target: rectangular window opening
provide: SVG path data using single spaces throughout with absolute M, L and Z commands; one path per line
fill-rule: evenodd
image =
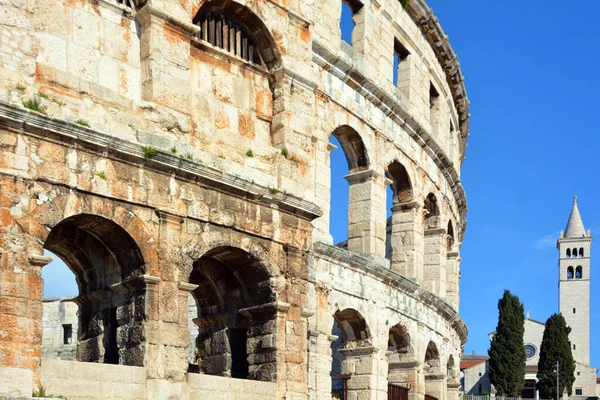
M 582 390 L 581 388 L 577 388 L 575 391 L 575 394 L 578 395 L 582 395 Z
M 577 375 L 580 376 L 580 371 L 577 371 Z
M 573 344 L 573 350 L 576 350 L 576 344 Z
M 576 311 L 576 308 L 573 308 L 573 312 L 575 315 Z
M 401 69 L 403 69 L 401 64 L 407 59 L 410 54 L 408 50 L 395 38 L 394 45 L 394 55 L 393 76 L 393 80 L 394 86 L 398 87 L 399 83 L 399 78 L 401 78 L 402 73 Z
M 66 344 L 71 344 L 72 340 L 72 324 L 66 324 L 64 325 L 63 326 L 63 343 Z
M 356 25 L 355 17 L 362 7 L 362 3 L 356 0 L 342 0 L 342 8 L 340 22 L 341 36 L 342 40 L 351 45 L 353 44 L 353 35 L 354 29 Z

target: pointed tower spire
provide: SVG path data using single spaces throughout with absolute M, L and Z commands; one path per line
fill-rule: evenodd
M 567 238 L 574 238 L 585 237 L 586 235 L 585 229 L 578 209 L 577 202 L 577 196 L 574 197 L 573 207 L 565 230 L 564 237 Z

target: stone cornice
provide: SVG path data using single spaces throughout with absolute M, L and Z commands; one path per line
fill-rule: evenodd
M 329 49 L 326 45 L 314 40 L 313 45 L 313 62 L 350 86 L 366 99 L 378 108 L 389 118 L 393 120 L 405 130 L 419 146 L 423 148 L 436 164 L 446 179 L 452 191 L 456 201 L 461 221 L 460 227 L 461 237 L 464 230 L 465 220 L 467 212 L 467 204 L 465 192 L 463 188 L 456 168 L 433 138 L 407 111 L 405 105 L 389 94 L 375 83 L 363 75 L 358 69 L 357 65 L 353 64 L 354 60 L 348 57 L 341 57 Z
M 362 256 L 337 247 L 322 243 L 315 243 L 313 249 L 317 256 L 322 256 L 345 263 L 351 268 L 359 272 L 368 274 L 378 279 L 404 293 L 408 296 L 423 303 L 434 310 L 449 322 L 460 338 L 463 346 L 465 345 L 468 333 L 467 327 L 462 319 L 454 309 L 445 301 L 422 288 L 415 282 L 392 271 L 384 268 L 371 262 L 366 258 Z
M 272 194 L 270 189 L 220 170 L 161 151 L 151 158 L 144 158 L 143 146 L 65 121 L 36 113 L 0 102 L 0 125 L 32 136 L 52 138 L 64 142 L 75 142 L 81 149 L 93 151 L 101 151 L 106 157 L 119 161 L 136 164 L 197 182 L 201 186 L 220 191 L 255 202 L 274 207 L 309 221 L 321 216 L 323 211 L 313 203 L 289 194 L 279 193 Z

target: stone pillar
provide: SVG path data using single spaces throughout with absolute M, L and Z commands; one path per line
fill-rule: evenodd
M 421 267 L 423 264 L 423 258 L 422 253 L 423 243 L 422 239 L 423 235 L 419 221 L 421 215 L 419 202 L 397 203 L 392 208 L 392 220 L 391 237 L 390 241 L 391 247 L 391 270 L 401 275 L 414 280 L 420 283 L 423 278 L 423 271 Z
M 160 281 L 151 290 L 150 298 L 145 302 L 150 309 L 148 320 L 146 324 L 146 353 L 147 391 L 150 399 L 163 399 L 178 395 L 183 389 L 185 377 L 189 366 L 187 353 L 190 340 L 190 335 L 188 327 L 188 295 L 196 286 L 185 282 L 192 269 L 192 261 L 181 248 L 185 238 L 184 232 L 185 222 L 182 217 L 162 211 L 155 212 L 159 218 L 158 237 L 158 268 Z
M 146 297 L 149 293 L 155 294 L 160 279 L 156 277 L 148 275 L 144 275 L 111 286 L 111 305 L 110 310 L 114 309 L 116 316 L 116 337 L 118 348 L 119 364 L 133 366 L 144 366 L 144 357 L 146 349 L 145 336 L 146 338 L 146 325 L 148 306 L 147 308 Z
M 385 188 L 388 181 L 384 176 L 372 170 L 349 173 L 344 178 L 348 181 L 349 185 L 348 230 L 348 250 L 360 254 L 367 255 L 380 260 L 385 260 L 386 232 Z
M 286 331 L 286 315 L 291 305 L 284 302 L 274 302 L 238 310 L 240 314 L 251 321 L 247 335 L 247 352 L 249 364 L 249 379 L 274 382 L 278 380 L 278 372 L 284 383 L 287 371 L 280 367 L 286 366 L 286 343 L 285 339 Z M 304 345 L 296 351 L 304 352 Z
M 348 383 L 348 398 L 355 400 L 369 400 L 384 399 L 387 392 L 387 380 L 380 378 L 380 366 L 379 351 L 374 347 L 365 347 L 337 350 L 343 355 L 344 359 L 342 362 L 342 374 L 350 376 Z
M 460 382 L 448 382 L 447 385 L 447 395 L 446 399 L 449 400 L 460 400 L 461 394 L 461 386 Z
M 423 273 L 423 287 L 433 294 L 442 298 L 446 298 L 446 271 L 445 267 L 446 255 L 446 245 L 444 241 L 446 230 L 438 227 L 439 223 L 439 217 L 433 217 L 426 220 L 427 227 L 424 233 L 424 250 Z
M 0 322 L 2 333 L 0 337 L 0 371 L 4 367 L 21 369 L 24 373 L 28 370 L 33 371 L 33 387 L 38 387 L 40 380 L 40 366 L 42 354 L 42 319 L 43 281 L 41 277 L 41 268 L 52 261 L 51 257 L 33 254 L 33 252 L 43 253 L 42 247 L 33 249 L 25 246 L 25 237 L 19 237 L 16 228 L 12 227 L 11 235 L 11 245 L 4 248 L 7 252 L 0 252 Z M 24 387 L 4 388 L 17 390 Z M 0 227 L 4 228 L 8 230 L 9 225 Z M 0 238 L 7 241 L 6 235 Z M 26 374 L 26 380 L 32 375 Z M 32 393 L 21 393 L 25 396 Z
M 234 318 L 228 314 L 222 314 L 220 315 L 212 315 L 202 318 L 194 318 L 193 322 L 198 327 L 199 333 L 197 337 L 197 363 L 201 373 L 212 375 L 231 377 L 232 353 L 229 341 L 227 323 Z
M 328 334 L 320 331 L 311 331 L 308 332 L 308 369 L 309 373 L 308 384 L 308 400 L 317 400 L 330 397 L 332 388 L 331 371 L 332 361 L 330 344 L 337 339 L 337 336 Z
M 458 252 L 451 252 L 447 254 L 446 265 L 446 300 L 458 313 L 459 307 L 459 287 L 460 271 L 459 267 L 460 263 L 460 257 Z
M 447 389 L 446 376 L 442 374 L 425 374 L 425 394 L 433 397 L 439 400 L 446 400 L 446 393 Z
M 388 384 L 404 387 L 409 389 L 409 393 L 408 400 L 420 400 L 418 388 L 419 386 L 419 376 L 418 371 L 419 363 L 416 361 L 397 361 L 395 362 L 390 362 L 388 366 Z

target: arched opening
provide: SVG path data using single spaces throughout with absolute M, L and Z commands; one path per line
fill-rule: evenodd
M 386 173 L 387 177 L 392 181 L 391 187 L 393 194 L 392 204 L 401 204 L 413 201 L 413 190 L 411 180 L 405 167 L 399 161 L 393 161 L 388 167 Z
M 79 292 L 75 275 L 59 257 L 48 250 L 44 250 L 44 256 L 50 256 L 54 260 L 42 268 L 42 277 L 44 284 L 42 317 L 42 357 L 48 359 L 76 360 L 77 349 L 78 315 L 78 306 L 72 300 Z
M 577 257 L 578 255 L 578 253 L 577 248 L 573 248 L 572 251 L 572 257 Z
M 343 399 L 343 394 L 347 389 L 347 383 L 351 376 L 342 374 L 343 369 L 348 370 L 348 368 L 343 368 L 343 363 L 349 363 L 355 360 L 348 353 L 357 348 L 369 346 L 370 342 L 371 333 L 366 321 L 360 313 L 354 309 L 348 308 L 341 311 L 339 309 L 334 315 L 334 322 L 331 334 L 338 337 L 331 343 L 332 365 L 331 373 L 332 385 L 332 395 Z
M 424 360 L 424 365 L 423 369 L 426 374 L 440 374 L 440 357 L 438 349 L 434 342 L 430 341 L 427 347 Z
M 417 366 L 415 362 L 412 348 L 410 344 L 410 337 L 405 327 L 400 324 L 398 324 L 389 329 L 388 344 L 388 395 L 392 395 L 401 396 L 406 399 L 410 396 L 410 390 L 416 381 L 416 376 Z
M 449 383 L 454 382 L 457 380 L 458 376 L 456 369 L 454 358 L 452 355 L 450 355 L 446 366 L 446 372 L 447 378 Z
M 452 252 L 454 248 L 455 241 L 454 230 L 453 225 L 451 219 L 448 223 L 447 229 L 446 244 L 447 252 Z
M 416 215 L 416 206 L 413 195 L 413 186 L 407 170 L 399 161 L 394 161 L 386 168 L 386 176 L 392 183 L 388 186 L 387 201 L 391 217 L 388 219 L 386 229 L 386 256 L 391 262 L 392 270 L 404 276 L 415 279 L 415 246 L 417 242 L 415 235 Z
M 233 0 L 209 0 L 202 7 L 195 16 L 193 23 L 201 28 L 196 37 L 204 42 L 219 48 L 236 57 L 259 66 L 263 66 L 268 70 L 279 68 L 281 57 L 276 44 L 268 29 L 259 17 L 248 8 L 241 5 Z
M 576 268 L 575 277 L 577 279 L 583 279 L 582 268 L 581 266 L 577 266 Z
M 568 280 L 572 280 L 574 277 L 574 270 L 572 266 L 569 266 L 567 269 L 567 278 Z
M 569 258 L 571 257 L 571 249 L 569 248 L 567 249 L 566 250 L 566 257 Z
M 444 379 L 446 375 L 442 375 L 440 355 L 438 348 L 434 342 L 430 341 L 428 344 L 425 354 L 423 367 L 423 371 L 425 375 L 425 396 L 432 398 L 439 399 L 443 397 L 443 394 L 447 392 L 447 386 Z
M 362 252 L 362 237 L 364 227 L 362 221 L 370 216 L 357 211 L 365 205 L 363 186 L 370 183 L 368 178 L 360 173 L 368 168 L 369 162 L 365 146 L 359 134 L 351 127 L 345 125 L 339 127 L 332 132 L 330 145 L 331 149 L 329 162 L 331 174 L 330 199 L 330 232 L 337 246 L 348 249 L 349 251 Z
M 389 329 L 388 346 L 388 351 L 393 352 L 391 359 L 402 361 L 409 361 L 413 359 L 412 349 L 410 345 L 410 337 L 407 331 L 401 324 L 398 324 Z
M 424 202 L 424 210 L 423 214 L 425 230 L 437 228 L 439 223 L 439 218 L 440 212 L 436 196 L 432 193 L 429 193 Z
M 235 247 L 223 246 L 209 251 L 194 263 L 189 283 L 197 286 L 192 293 L 197 314 L 193 321 L 197 328 L 196 353 L 190 370 L 212 375 L 223 375 L 238 378 L 271 381 L 276 379 L 275 372 L 271 365 L 274 361 L 275 345 L 267 346 L 268 341 L 260 341 L 261 337 L 275 334 L 275 326 L 268 323 L 276 317 L 276 309 L 269 306 L 275 299 L 267 269 L 260 261 L 245 251 Z
M 584 257 L 584 250 L 585 249 L 581 248 L 579 250 L 579 257 Z
M 72 300 L 79 306 L 78 331 L 77 358 L 81 361 L 131 365 L 140 365 L 143 361 L 144 344 L 141 339 L 125 341 L 118 339 L 119 333 L 137 329 L 143 332 L 140 314 L 136 319 L 134 310 L 139 306 L 143 311 L 144 284 L 135 280 L 144 273 L 144 260 L 136 243 L 126 231 L 114 222 L 102 217 L 86 214 L 81 214 L 63 220 L 51 230 L 43 247 L 58 256 L 74 274 L 76 278 L 79 295 Z

